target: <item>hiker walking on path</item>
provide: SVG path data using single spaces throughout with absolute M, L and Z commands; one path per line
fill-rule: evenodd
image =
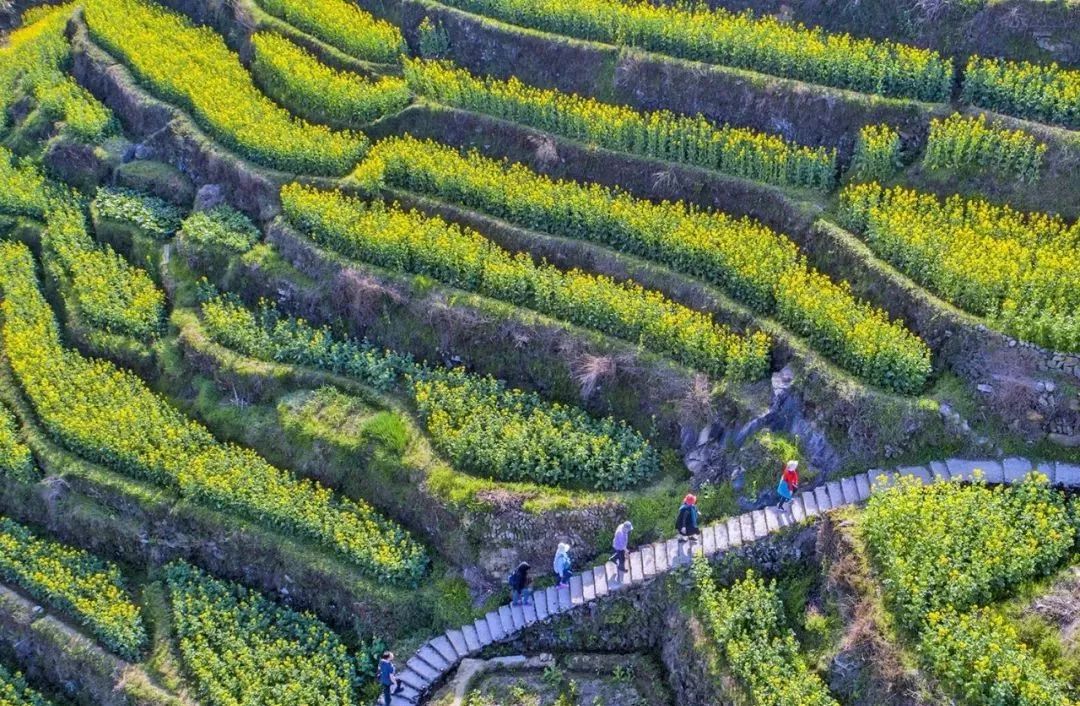
M 619 525 L 615 533 L 612 545 L 614 553 L 608 560 L 616 563 L 619 574 L 626 574 L 626 555 L 630 534 L 633 529 L 631 522 L 625 521 Z
M 797 471 L 798 465 L 798 461 L 792 460 L 787 462 L 783 470 L 777 489 L 780 499 L 776 507 L 783 512 L 785 504 L 791 501 L 799 483 L 799 479 Z
M 699 520 L 699 514 L 696 505 L 697 499 L 695 495 L 691 494 L 687 494 L 679 510 L 676 522 L 676 529 L 679 535 L 678 540 L 680 543 L 684 542 L 689 538 L 693 541 L 696 536 L 700 534 L 700 530 L 698 526 Z
M 382 654 L 378 666 L 378 677 L 382 690 L 384 701 L 384 706 L 391 706 L 391 701 L 392 695 L 399 693 L 404 689 L 404 684 L 397 679 L 395 665 L 393 664 L 394 656 L 392 652 L 387 651 Z
M 531 567 L 527 562 L 521 562 L 515 570 L 509 575 L 508 582 L 511 589 L 512 605 L 527 605 L 531 604 L 531 597 L 533 592 L 530 586 L 532 581 L 528 574 Z
M 559 543 L 553 563 L 553 569 L 559 581 L 557 588 L 564 588 L 569 586 L 569 581 L 572 573 L 571 568 L 571 561 L 568 554 L 570 547 L 567 543 Z

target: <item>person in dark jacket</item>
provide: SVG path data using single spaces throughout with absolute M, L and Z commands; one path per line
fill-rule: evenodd
M 698 526 L 699 518 L 699 514 L 696 506 L 697 498 L 692 494 L 687 494 L 679 510 L 676 522 L 676 528 L 679 536 L 678 539 L 680 543 L 685 542 L 688 538 L 692 541 L 700 534 L 700 530 Z
M 528 574 L 531 567 L 527 562 L 521 562 L 511 575 L 508 580 L 511 589 L 512 605 L 527 605 L 531 604 L 532 591 L 531 585 L 532 581 Z
M 378 679 L 382 690 L 384 702 L 384 706 L 391 706 L 392 695 L 400 693 L 404 688 L 404 684 L 397 678 L 395 665 L 393 664 L 394 656 L 392 652 L 387 651 L 383 653 L 378 665 Z

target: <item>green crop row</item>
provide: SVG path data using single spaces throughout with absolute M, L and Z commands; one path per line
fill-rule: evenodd
M 179 228 L 182 215 L 179 209 L 159 198 L 127 189 L 111 187 L 101 187 L 97 192 L 91 206 L 91 214 L 98 219 L 105 219 L 133 226 L 148 236 L 163 240 L 172 237 Z
M 18 672 L 10 672 L 4 666 L 0 665 L 0 704 L 7 706 L 54 706 L 53 703 L 31 688 Z
M 149 390 L 138 377 L 105 361 L 88 359 L 62 346 L 52 311 L 39 290 L 30 253 L 23 246 L 0 245 L 2 340 L 9 364 L 42 423 L 58 441 L 75 452 L 127 474 L 176 490 L 190 499 L 308 539 L 333 550 L 371 576 L 403 583 L 417 582 L 428 563 L 424 551 L 407 533 L 365 504 L 339 498 L 320 485 L 272 467 L 253 452 L 217 442 L 205 428 L 185 416 Z
M 1064 678 L 1048 668 L 1041 658 L 1021 641 L 1014 626 L 990 609 L 975 609 L 966 613 L 948 608 L 931 613 L 918 643 L 918 653 L 937 677 L 972 704 L 994 704 L 1013 706 L 1075 706 L 1076 702 L 1069 698 Z
M 644 289 L 631 282 L 620 282 L 576 270 L 562 271 L 546 264 L 538 265 L 525 253 L 513 255 L 474 231 L 383 202 L 366 203 L 336 191 L 323 191 L 292 183 L 281 190 L 283 209 L 290 221 L 318 242 L 340 254 L 394 270 L 426 275 L 455 288 L 471 291 L 634 342 L 717 376 L 728 375 L 736 379 L 757 379 L 767 371 L 770 339 L 759 331 L 743 337 L 712 321 L 711 317 L 678 304 L 657 292 Z
M 268 12 L 338 49 L 357 58 L 380 63 L 396 63 L 405 51 L 404 39 L 396 25 L 377 19 L 348 0 L 256 0 L 257 4 Z
M 704 4 L 657 5 L 644 0 L 446 0 L 446 4 L 534 29 L 613 44 L 634 47 L 687 59 L 731 66 L 824 85 L 889 96 L 934 101 L 948 100 L 952 78 L 952 60 L 943 58 L 936 52 L 889 41 L 858 39 L 846 34 L 833 34 L 766 16 L 756 17 L 749 11 L 737 14 L 722 8 L 710 9 Z
M 714 582 L 709 565 L 705 560 L 698 560 L 693 567 L 698 594 L 698 605 L 710 637 L 722 652 L 734 676 L 751 695 L 751 703 L 760 706 L 839 706 L 820 677 L 812 671 L 803 658 L 794 633 L 785 623 L 782 604 L 774 583 L 768 584 L 752 571 L 748 571 L 745 578 L 724 589 L 718 588 Z
M 385 391 L 396 383 L 404 383 L 436 447 L 448 457 L 456 467 L 473 475 L 504 481 L 525 481 L 551 485 L 617 490 L 633 486 L 656 475 L 659 464 L 657 453 L 647 441 L 625 424 L 609 418 L 595 420 L 579 408 L 543 401 L 538 395 L 509 388 L 493 378 L 421 365 L 389 351 L 378 351 L 368 344 L 336 339 L 329 330 L 313 328 L 301 320 L 284 317 L 266 303 L 255 313 L 227 298 L 220 297 L 203 304 L 203 323 L 212 340 L 254 358 L 310 366 L 354 377 Z
M 857 139 L 850 169 L 853 178 L 860 181 L 883 180 L 887 179 L 897 172 L 901 165 L 901 139 L 897 130 L 886 124 L 862 126 Z
M 0 405 L 0 474 L 25 481 L 34 477 L 34 462 L 29 448 L 20 439 L 16 419 L 6 407 Z
M 944 299 L 975 314 L 985 316 L 1011 334 L 1058 350 L 1080 350 L 1080 223 L 1070 224 L 1055 215 L 1020 212 L 979 199 L 968 200 L 958 195 L 945 199 L 899 187 L 887 189 L 875 183 L 849 186 L 841 194 L 841 211 L 847 225 L 862 234 L 877 254 Z
M 937 483 L 925 487 L 917 482 L 905 482 L 870 497 L 862 523 L 871 554 L 886 588 L 887 598 L 905 626 L 917 629 L 932 611 L 950 608 L 962 612 L 1002 596 L 1025 580 L 1043 574 L 1057 565 L 1073 547 L 1077 533 L 1062 494 L 1050 488 L 1044 479 L 1030 478 L 1020 485 L 987 487 L 981 484 Z
M 359 703 L 355 695 L 358 678 L 355 662 L 340 638 L 314 615 L 290 610 L 241 585 L 216 579 L 182 561 L 166 567 L 166 581 L 174 626 L 184 669 L 193 679 L 200 702 L 212 706 L 311 704 L 330 706 L 350 706 Z
M 195 27 L 184 17 L 145 0 L 87 0 L 84 16 L 92 37 L 131 69 L 135 76 L 160 97 L 191 111 L 195 120 L 227 146 L 237 150 L 253 160 L 275 168 L 293 172 L 329 175 L 344 174 L 365 152 L 369 143 L 363 135 L 349 132 L 335 132 L 323 126 L 313 125 L 293 117 L 258 91 L 238 57 L 228 49 L 221 37 L 208 27 Z
M 38 169 L 29 163 L 16 165 L 11 154 L 0 146 L 0 212 L 34 218 L 45 222 L 42 238 L 44 260 L 52 275 L 70 283 L 76 306 L 89 323 L 105 331 L 147 339 L 159 333 L 164 311 L 164 294 L 144 270 L 134 267 L 107 246 L 97 246 L 90 236 L 82 205 L 73 193 L 45 179 Z
M 0 130 L 6 127 L 11 103 L 23 95 L 32 96 L 38 107 L 50 120 L 62 122 L 67 131 L 76 137 L 88 142 L 96 142 L 115 129 L 116 124 L 110 112 L 63 71 L 70 58 L 70 46 L 64 34 L 66 24 L 73 11 L 73 5 L 29 9 L 24 16 L 24 25 L 10 33 L 5 44 L 0 44 Z
M 17 586 L 39 601 L 71 616 L 110 649 L 128 660 L 138 661 L 147 643 L 147 635 L 138 606 L 132 601 L 118 567 L 86 552 L 35 536 L 28 528 L 0 516 L 0 578 Z
M 654 203 L 597 185 L 553 180 L 521 165 L 489 160 L 476 153 L 462 154 L 449 146 L 407 138 L 391 138 L 378 143 L 353 175 L 368 190 L 387 185 L 407 188 L 490 213 L 513 223 L 570 238 L 597 241 L 715 283 L 758 312 L 776 315 L 783 323 L 807 339 L 821 352 L 866 381 L 906 393 L 920 390 L 930 373 L 930 353 L 925 344 L 901 325 L 890 321 L 885 313 L 855 299 L 845 285 L 839 285 L 808 267 L 791 240 L 748 218 L 735 219 L 721 213 L 703 211 L 679 202 Z
M 1047 65 L 973 56 L 969 60 L 965 70 L 962 96 L 965 101 L 978 106 L 1019 117 L 1061 125 L 1073 129 L 1080 129 L 1080 70 L 1060 67 L 1055 63 Z
M 478 78 L 448 62 L 407 59 L 405 63 L 405 75 L 411 89 L 443 104 L 524 124 L 572 139 L 606 148 L 663 160 L 691 164 L 766 183 L 829 190 L 835 181 L 836 153 L 833 149 L 807 147 L 791 143 L 781 137 L 726 125 L 718 126 L 701 116 L 687 117 L 666 111 L 640 112 L 625 106 L 603 103 L 592 98 L 529 86 L 514 78 L 504 82 L 490 77 Z
M 985 115 L 980 115 L 976 118 L 968 118 L 955 112 L 950 118 L 932 120 L 923 164 L 929 169 L 978 167 L 995 171 L 1002 176 L 1033 182 L 1037 180 L 1047 148 L 1046 144 L 1038 142 L 1034 136 L 1022 130 L 1011 130 L 995 125 L 988 125 Z
M 396 77 L 385 77 L 375 80 L 351 72 L 339 71 L 321 62 L 312 54 L 278 34 L 259 31 L 251 37 L 253 52 L 251 71 L 261 88 L 271 97 L 297 114 L 312 121 L 351 126 L 358 126 L 399 111 L 409 104 L 411 97 L 408 87 L 403 79 Z

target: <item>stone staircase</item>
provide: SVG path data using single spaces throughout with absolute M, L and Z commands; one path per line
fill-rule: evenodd
M 927 466 L 901 467 L 891 471 L 875 469 L 858 475 L 833 481 L 796 495 L 784 513 L 771 506 L 704 526 L 698 541 L 682 543 L 673 538 L 640 547 L 627 554 L 628 572 L 620 576 L 614 564 L 609 562 L 573 575 L 568 589 L 549 588 L 534 592 L 532 604 L 527 606 L 504 605 L 469 624 L 450 630 L 424 644 L 399 670 L 398 675 L 407 688 L 393 699 L 392 706 L 414 706 L 464 659 L 495 643 L 508 640 L 524 629 L 551 616 L 570 611 L 688 564 L 696 553 L 710 557 L 746 543 L 753 542 L 781 529 L 837 508 L 864 502 L 876 489 L 889 486 L 902 476 L 914 477 L 925 483 L 951 480 L 972 481 L 978 469 L 989 484 L 1019 482 L 1033 469 L 1045 474 L 1054 486 L 1080 489 L 1080 465 L 1053 462 L 1035 464 L 1022 458 L 1010 458 L 1003 461 L 954 459 L 932 462 Z

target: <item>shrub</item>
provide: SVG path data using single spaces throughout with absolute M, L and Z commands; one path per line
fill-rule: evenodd
M 91 206 L 91 210 L 95 218 L 106 219 L 136 227 L 146 235 L 163 240 L 172 237 L 179 228 L 182 215 L 179 209 L 159 198 L 123 188 L 104 187 L 99 189 Z
M 251 42 L 254 53 L 250 68 L 254 77 L 267 94 L 299 115 L 311 120 L 349 126 L 358 126 L 404 109 L 412 99 L 404 79 L 396 77 L 385 77 L 373 80 L 354 73 L 339 71 L 324 64 L 307 51 L 278 34 L 260 32 L 252 35 Z
M 165 569 L 174 626 L 184 667 L 193 679 L 201 701 L 212 706 L 234 706 L 238 704 L 324 704 L 328 706 L 350 706 L 359 703 L 354 692 L 358 679 L 355 662 L 338 636 L 310 612 L 300 613 L 278 605 L 261 595 L 238 584 L 219 580 L 183 562 L 176 562 Z
M 0 277 L 2 324 L 0 335 L 11 369 L 45 428 L 63 445 L 91 460 L 137 478 L 145 479 L 221 510 L 233 511 L 255 522 L 300 536 L 333 550 L 372 577 L 402 583 L 416 583 L 428 562 L 422 548 L 403 530 L 363 502 L 338 498 L 321 486 L 275 468 L 250 451 L 218 443 L 205 428 L 185 416 L 149 390 L 138 377 L 105 361 L 88 359 L 62 346 L 52 312 L 37 286 L 32 258 L 24 246 L 0 245 Z
M 766 373 L 770 340 L 761 332 L 742 337 L 713 322 L 710 316 L 692 310 L 628 281 L 623 283 L 575 270 L 564 272 L 547 265 L 537 265 L 525 254 L 512 255 L 474 231 L 381 202 L 367 204 L 338 192 L 322 191 L 293 183 L 283 188 L 281 194 L 285 215 L 320 244 L 348 257 L 396 270 L 426 275 L 453 287 L 472 291 L 632 341 L 717 376 L 727 373 L 737 379 L 754 379 Z
M 147 635 L 139 610 L 124 587 L 124 581 L 118 567 L 86 552 L 35 536 L 26 528 L 6 518 L 0 517 L 0 577 L 24 590 L 34 598 L 70 616 L 110 649 L 129 661 L 138 661 L 147 643 Z
M 871 555 L 877 566 L 890 603 L 908 628 L 917 628 L 930 612 L 948 607 L 961 612 L 999 597 L 1029 578 L 1046 573 L 1064 558 L 1073 545 L 1077 535 L 1062 495 L 1034 476 L 1020 485 L 987 487 L 981 484 L 937 483 L 927 486 L 909 480 L 870 497 L 862 523 Z
M 958 612 L 950 607 L 931 613 L 918 644 L 918 652 L 937 677 L 971 704 L 1002 706 L 1069 706 L 1076 703 L 1068 697 L 1066 685 L 1061 676 L 1053 672 L 1021 642 L 1015 628 L 999 615 L 988 609 L 976 609 L 969 612 Z
M 25 482 L 34 479 L 35 474 L 34 463 L 30 449 L 20 440 L 17 422 L 15 418 L 6 407 L 0 404 L 0 474 Z
M 658 159 L 691 164 L 771 184 L 828 190 L 833 185 L 836 165 L 836 150 L 807 147 L 791 143 L 778 136 L 743 128 L 716 125 L 701 116 L 687 117 L 664 111 L 643 113 L 624 106 L 603 103 L 591 98 L 528 86 L 514 78 L 504 81 L 491 78 L 477 78 L 447 62 L 416 60 L 405 60 L 405 76 L 413 90 L 441 103 L 514 121 L 590 144 Z
M 854 178 L 861 181 L 884 180 L 896 173 L 900 166 L 901 141 L 899 133 L 889 125 L 881 124 L 877 125 L 867 125 L 860 129 L 851 165 L 851 172 Z
M 783 607 L 774 582 L 768 585 L 751 570 L 746 576 L 727 589 L 719 589 L 714 583 L 708 562 L 697 559 L 693 567 L 698 594 L 698 604 L 709 635 L 723 653 L 734 675 L 750 694 L 753 703 L 759 706 L 838 706 L 821 679 L 809 667 L 803 658 L 794 634 L 784 623 Z
M 124 63 L 159 96 L 191 111 L 195 120 L 225 144 L 253 160 L 278 169 L 302 173 L 332 175 L 345 173 L 365 152 L 369 142 L 360 134 L 334 131 L 296 119 L 259 92 L 237 56 L 229 51 L 222 38 L 207 27 L 196 27 L 182 16 L 143 0 L 90 0 L 85 7 L 85 20 L 93 38 Z
M 53 706 L 52 702 L 47 699 L 30 687 L 19 672 L 9 672 L 4 666 L 0 665 L 0 702 L 8 706 Z
M 1031 182 L 1037 181 L 1047 145 L 1038 142 L 1034 136 L 1022 130 L 1009 130 L 998 125 L 988 126 L 985 115 L 980 115 L 976 118 L 967 118 L 956 112 L 948 118 L 931 120 L 924 165 L 929 169 L 977 167 L 994 171 L 1003 176 Z
M 398 28 L 389 22 L 377 19 L 348 0 L 257 0 L 258 5 L 267 11 L 325 42 L 357 58 L 383 63 L 396 63 L 405 50 L 404 40 Z
M 355 377 L 384 390 L 397 381 L 404 381 L 436 446 L 461 470 L 490 479 L 615 490 L 628 488 L 655 475 L 659 465 L 658 455 L 648 442 L 626 425 L 610 418 L 594 419 L 578 408 L 543 401 L 538 395 L 509 388 L 493 378 L 414 364 L 411 360 L 388 351 L 382 352 L 365 343 L 336 340 L 328 329 L 314 329 L 301 320 L 282 317 L 274 307 L 264 304 L 255 314 L 223 296 L 203 304 L 203 322 L 212 340 L 259 359 L 310 366 Z
M 705 4 L 664 6 L 643 1 L 603 0 L 447 0 L 447 4 L 531 28 L 657 52 L 687 59 L 722 64 L 804 81 L 882 95 L 943 102 L 949 98 L 952 78 L 952 62 L 935 52 L 888 41 L 859 40 L 847 34 L 832 34 L 800 24 L 785 23 L 772 16 L 755 17 L 750 11 L 737 14 L 723 8 L 709 9 Z
M 866 381 L 905 393 L 921 390 L 930 372 L 930 353 L 925 344 L 901 325 L 889 321 L 885 313 L 853 298 L 849 289 L 808 268 L 792 241 L 750 218 L 735 219 L 722 213 L 703 211 L 680 202 L 655 204 L 600 185 L 551 180 L 519 164 L 507 164 L 484 158 L 475 152 L 463 155 L 451 147 L 406 137 L 382 140 L 353 174 L 359 183 L 371 189 L 387 184 L 437 196 L 523 225 L 565 237 L 595 241 L 661 263 L 686 274 L 708 280 L 763 314 L 776 314 L 783 323 L 809 339 L 812 345 Z
M 1069 224 L 1059 217 L 1040 213 L 1022 213 L 978 199 L 953 196 L 943 201 L 936 197 L 900 187 L 885 189 L 875 183 L 849 186 L 840 194 L 842 216 L 850 227 L 862 233 L 875 252 L 944 299 L 974 314 L 985 316 L 1005 331 L 1040 344 L 1063 350 L 1080 350 L 1080 223 Z
M 1063 68 L 1054 63 L 1047 65 L 973 56 L 969 60 L 964 73 L 962 99 L 977 106 L 1024 118 L 1062 125 L 1072 129 L 1080 129 L 1080 70 Z
M 185 239 L 197 245 L 223 248 L 227 251 L 237 254 L 243 254 L 252 248 L 261 237 L 258 229 L 245 215 L 226 205 L 220 205 L 212 209 L 194 212 L 182 222 L 181 227 Z

